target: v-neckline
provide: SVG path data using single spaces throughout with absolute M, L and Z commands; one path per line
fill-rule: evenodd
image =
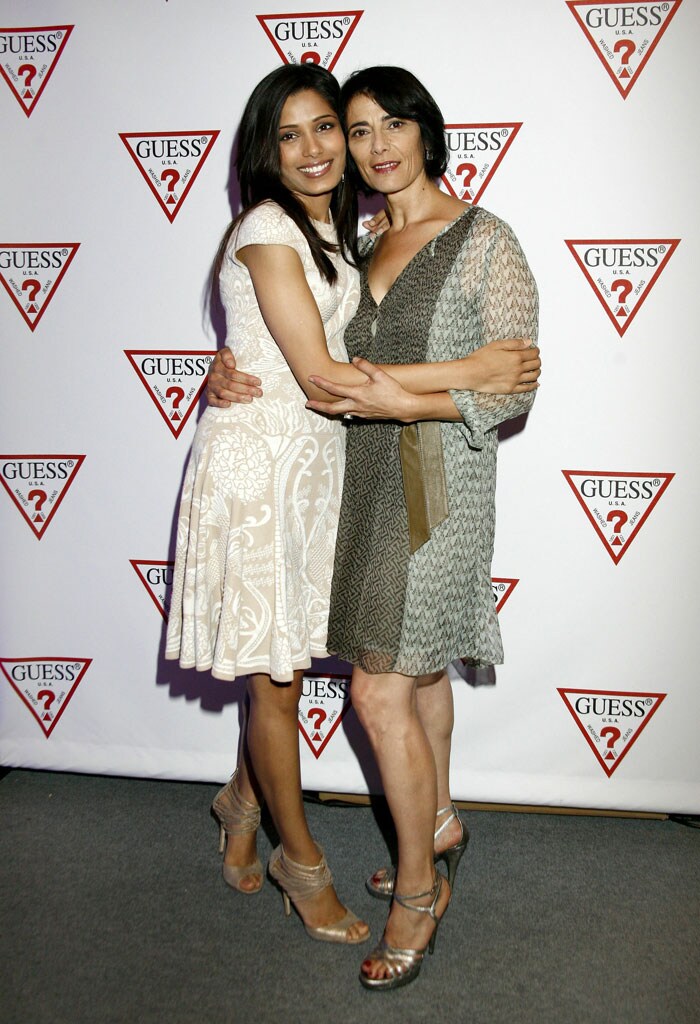
M 411 265 L 427 248 L 435 243 L 439 238 L 453 227 L 468 213 L 476 207 L 469 206 L 453 220 L 444 226 L 439 232 L 420 247 L 408 261 L 397 275 L 389 287 L 380 301 L 377 301 L 373 295 L 369 281 L 369 267 L 365 279 L 366 287 L 370 298 L 375 308 L 378 310 L 406 271 Z

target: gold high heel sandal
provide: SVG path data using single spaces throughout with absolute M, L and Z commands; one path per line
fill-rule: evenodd
M 227 836 L 244 835 L 256 832 L 260 823 L 261 814 L 260 807 L 246 800 L 241 796 L 237 781 L 237 769 L 228 784 L 218 792 L 212 804 L 212 810 L 220 824 L 220 839 L 219 852 L 224 853 Z M 231 887 L 246 895 L 257 894 L 261 890 L 263 882 L 263 867 L 258 857 L 252 864 L 239 867 L 224 863 L 222 871 L 225 882 Z M 260 884 L 253 888 L 243 888 L 240 883 L 243 879 L 256 874 L 260 875 Z
M 469 832 L 459 817 L 456 806 L 452 804 L 437 810 L 436 819 L 449 812 L 449 817 L 434 832 L 434 842 L 436 842 L 443 831 L 455 818 L 461 826 L 461 837 L 456 843 L 444 850 L 434 854 L 434 863 L 444 860 L 447 866 L 449 887 L 453 889 L 454 881 L 459 863 L 466 849 L 469 838 Z M 392 897 L 394 888 L 396 871 L 395 866 L 381 869 L 367 879 L 365 885 L 369 893 L 376 898 L 389 901 Z M 375 881 L 376 875 L 383 871 L 381 878 Z
M 420 949 L 404 949 L 391 946 L 384 937 L 366 959 L 379 961 L 387 968 L 387 974 L 380 978 L 371 978 L 360 969 L 359 980 L 365 988 L 376 991 L 394 989 L 408 984 L 414 980 L 419 974 L 426 950 L 432 955 L 434 949 L 438 927 L 441 922 L 445 912 L 438 918 L 436 909 L 442 888 L 443 876 L 436 870 L 434 883 L 430 890 L 413 895 L 404 896 L 394 893 L 393 900 L 406 909 L 417 913 L 428 914 L 436 924 L 427 946 Z M 414 906 L 410 901 L 431 896 L 431 903 L 427 906 Z
M 311 866 L 295 863 L 286 855 L 280 845 L 272 852 L 268 866 L 268 872 L 282 890 L 285 914 L 288 918 L 291 913 L 291 903 L 297 904 L 315 895 L 332 884 L 332 877 L 322 850 L 318 847 L 321 858 L 319 865 Z M 353 924 L 363 922 L 353 913 L 345 907 L 346 913 L 340 920 L 328 925 L 318 926 L 304 925 L 308 935 L 315 940 L 338 943 L 359 944 L 369 938 L 369 934 L 358 938 L 350 938 L 348 932 Z

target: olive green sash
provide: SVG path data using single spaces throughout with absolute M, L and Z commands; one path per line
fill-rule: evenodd
M 430 538 L 432 529 L 449 517 L 442 442 L 439 421 L 424 421 L 405 426 L 401 429 L 399 446 L 409 530 L 409 548 L 412 555 Z

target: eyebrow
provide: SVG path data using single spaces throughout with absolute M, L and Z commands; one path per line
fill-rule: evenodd
M 313 123 L 330 118 L 338 119 L 338 115 L 332 112 L 328 113 L 325 113 L 311 119 Z M 279 130 L 299 127 L 299 123 L 291 123 L 293 124 L 281 125 L 279 126 Z
M 357 121 L 347 126 L 347 130 L 349 131 L 356 127 L 361 126 L 365 126 L 369 127 L 369 122 L 365 120 Z M 383 123 L 389 120 L 407 120 L 404 118 L 402 118 L 397 115 L 385 114 L 381 119 Z

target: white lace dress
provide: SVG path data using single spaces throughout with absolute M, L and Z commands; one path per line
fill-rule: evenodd
M 246 215 L 230 243 L 219 280 L 227 322 L 227 343 L 235 353 L 238 367 L 261 377 L 263 396 L 248 404 L 206 409 L 198 425 L 183 487 L 177 529 L 177 548 L 165 657 L 179 660 L 181 667 L 209 670 L 216 679 L 229 680 L 253 672 L 267 673 L 280 682 L 292 680 L 294 670 L 308 668 L 312 657 L 326 657 L 328 607 L 344 466 L 345 429 L 340 421 L 325 418 L 305 409 L 305 396 L 263 320 L 248 271 L 234 254 L 248 244 L 285 244 L 297 251 L 323 321 L 329 352 L 335 360 L 347 360 L 342 332 L 356 310 L 359 297 L 358 274 L 340 256 L 330 255 L 339 273 L 336 283 L 330 287 L 317 270 L 303 235 L 280 207 L 268 201 Z M 315 224 L 322 237 L 336 240 L 332 225 Z

